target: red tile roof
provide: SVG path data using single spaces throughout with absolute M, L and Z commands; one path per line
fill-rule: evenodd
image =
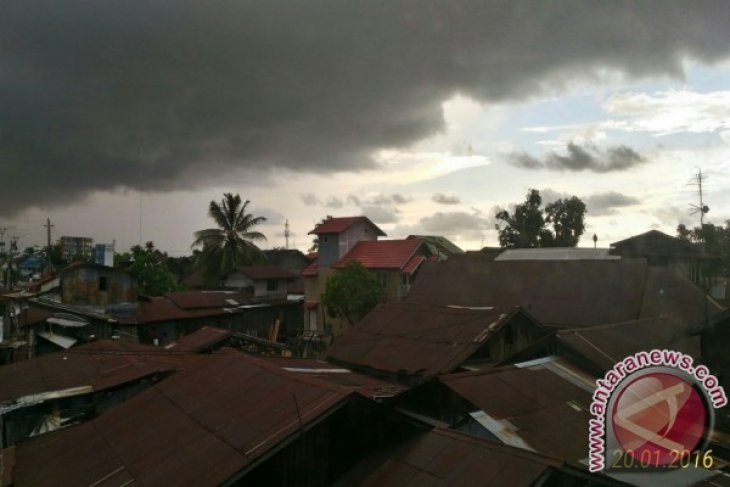
M 419 255 L 413 255 L 406 264 L 403 268 L 403 272 L 409 274 L 416 270 L 420 264 L 426 260 L 425 256 Z
M 369 219 L 364 216 L 357 216 L 355 217 L 348 217 L 330 218 L 318 225 L 311 231 L 307 234 L 313 234 L 317 235 L 322 234 L 338 234 L 346 230 L 355 223 L 362 222 L 368 223 L 373 228 L 376 230 L 376 235 L 385 236 L 387 235 Z
M 236 268 L 238 272 L 251 279 L 256 280 L 281 279 L 294 279 L 298 276 L 288 270 L 277 266 L 248 266 Z
M 318 260 L 315 259 L 312 263 L 311 263 L 302 271 L 301 275 L 305 277 L 317 276 L 318 272 Z
M 378 241 L 360 241 L 344 256 L 331 266 L 334 268 L 342 268 L 347 264 L 354 261 L 360 262 L 364 267 L 372 269 L 403 269 L 419 248 L 424 243 L 419 240 L 382 240 Z

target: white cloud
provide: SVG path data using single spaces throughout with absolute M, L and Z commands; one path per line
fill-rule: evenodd
M 614 95 L 603 104 L 603 108 L 610 114 L 620 118 L 617 120 L 604 122 L 603 127 L 635 132 L 648 132 L 661 136 L 682 132 L 697 133 L 707 133 L 720 130 L 727 131 L 730 127 L 730 91 L 719 91 L 708 93 L 701 93 L 685 90 L 662 91 L 653 95 L 642 93 L 627 93 Z

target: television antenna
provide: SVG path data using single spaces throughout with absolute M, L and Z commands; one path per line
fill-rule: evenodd
M 691 204 L 692 209 L 690 212 L 691 215 L 700 214 L 700 228 L 703 228 L 704 224 L 704 215 L 708 213 L 710 209 L 709 206 L 705 205 L 703 199 L 703 181 L 706 181 L 707 175 L 702 173 L 701 168 L 698 168 L 698 173 L 694 176 L 693 181 L 689 184 L 697 187 L 698 189 L 699 205 Z

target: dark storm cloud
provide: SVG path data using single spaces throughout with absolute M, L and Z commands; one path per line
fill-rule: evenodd
M 460 197 L 456 196 L 449 196 L 439 193 L 432 195 L 432 201 L 433 201 L 439 204 L 449 205 L 453 205 L 461 203 Z
M 635 197 L 622 194 L 611 190 L 610 192 L 594 194 L 585 198 L 585 201 L 589 215 L 596 216 L 614 214 L 617 208 L 641 204 L 640 200 Z
M 567 154 L 563 155 L 552 152 L 548 154 L 541 160 L 526 153 L 513 153 L 507 156 L 508 161 L 516 166 L 528 169 L 546 169 L 558 171 L 590 171 L 599 173 L 614 172 L 628 169 L 647 161 L 644 157 L 634 150 L 623 145 L 611 147 L 605 150 L 592 146 L 581 146 L 571 142 L 567 146 Z
M 590 77 L 605 69 L 617 69 L 631 77 L 681 74 L 684 55 L 709 63 L 727 57 L 730 35 L 727 22 L 730 4 L 723 2 L 487 2 L 337 2 L 155 1 L 7 0 L 0 3 L 0 210 L 6 216 L 24 207 L 72 202 L 92 190 L 131 188 L 147 191 L 195 188 L 213 182 L 243 181 L 253 185 L 271 168 L 327 173 L 374 166 L 369 154 L 376 148 L 404 147 L 444 128 L 441 101 L 457 92 L 481 101 L 523 98 L 580 76 Z M 581 160 L 553 160 L 570 168 Z M 631 154 L 616 154 L 617 160 L 631 161 Z

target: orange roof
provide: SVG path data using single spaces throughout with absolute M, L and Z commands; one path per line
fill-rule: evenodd
M 331 266 L 334 268 L 341 268 L 350 262 L 357 261 L 367 268 L 378 269 L 404 269 L 423 242 L 419 240 L 382 240 L 380 241 L 360 241 L 344 256 Z
M 376 230 L 376 234 L 380 236 L 386 236 L 386 234 L 370 220 L 364 216 L 357 216 L 355 217 L 348 217 L 330 218 L 318 225 L 311 231 L 307 234 L 338 234 L 343 232 L 355 223 L 362 222 L 368 223 L 373 228 Z
M 315 260 L 310 263 L 301 273 L 302 276 L 307 277 L 313 276 L 317 276 L 318 272 L 318 260 L 315 259 Z

